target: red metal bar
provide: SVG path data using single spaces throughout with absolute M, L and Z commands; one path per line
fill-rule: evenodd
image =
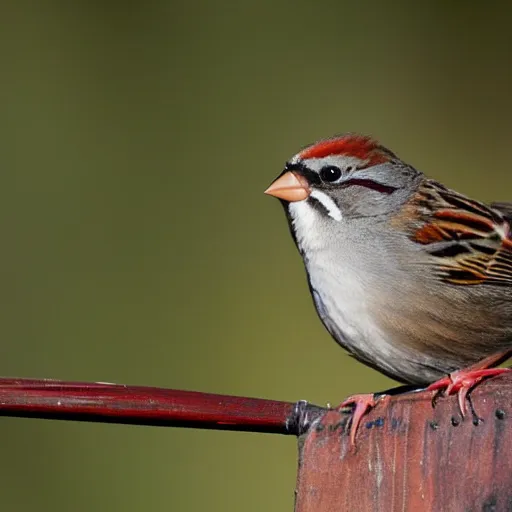
M 323 409 L 301 402 L 296 403 L 149 387 L 119 385 L 106 383 L 89 383 L 26 379 L 0 378 L 0 416 L 30 417 L 35 418 L 101 422 L 161 426 L 174 426 L 210 429 L 233 430 L 299 435 Z

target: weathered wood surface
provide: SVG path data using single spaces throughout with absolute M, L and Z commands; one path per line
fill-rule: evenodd
M 380 404 L 364 418 L 357 435 L 356 448 L 351 447 L 348 435 L 349 415 L 330 411 L 321 416 L 299 440 L 299 468 L 296 493 L 296 512 L 372 511 L 379 512 L 410 511 L 489 512 L 512 511 L 512 375 L 507 374 L 487 381 L 477 386 L 470 396 L 474 412 L 463 419 L 458 409 L 456 397 L 439 398 L 433 408 L 431 392 L 410 393 L 393 397 L 388 404 Z

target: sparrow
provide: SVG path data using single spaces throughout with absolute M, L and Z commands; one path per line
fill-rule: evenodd
M 399 382 L 457 395 L 461 413 L 466 414 L 466 394 L 483 379 L 510 370 L 495 367 L 512 355 L 512 203 L 484 203 L 469 198 L 424 175 L 371 137 L 355 134 L 345 134 L 316 142 L 300 151 L 287 162 L 283 171 L 264 193 L 279 198 L 284 207 L 292 236 L 304 262 L 310 291 L 319 317 L 332 337 L 356 359 Z M 375 394 L 351 396 L 338 407 L 353 406 L 350 440 L 355 445 L 357 427 L 366 411 L 376 405 Z

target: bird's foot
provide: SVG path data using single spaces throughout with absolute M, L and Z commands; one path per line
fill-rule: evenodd
M 339 410 L 348 406 L 353 406 L 353 411 L 350 430 L 350 439 L 351 445 L 355 447 L 355 440 L 357 431 L 363 417 L 367 412 L 376 406 L 379 401 L 388 401 L 391 397 L 387 395 L 363 394 L 357 394 L 349 397 L 340 404 L 337 408 Z
M 467 413 L 466 400 L 468 392 L 484 379 L 503 374 L 512 370 L 509 368 L 480 368 L 470 367 L 470 368 L 459 370 L 452 373 L 448 376 L 441 379 L 433 383 L 427 387 L 427 391 L 443 392 L 446 397 L 457 393 L 459 408 L 463 419 Z

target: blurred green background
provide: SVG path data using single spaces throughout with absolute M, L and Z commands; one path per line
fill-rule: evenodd
M 373 134 L 405 159 L 449 185 L 484 200 L 510 199 L 511 55 L 510 7 L 500 11 L 499 3 L 431 2 L 426 5 L 333 1 L 275 0 L 256 2 L 5 2 L 2 6 L 0 41 L 2 63 L 0 128 L 2 261 L 0 373 L 10 376 L 118 382 L 282 399 L 339 403 L 346 394 L 384 389 L 393 382 L 351 360 L 329 337 L 315 316 L 300 259 L 292 243 L 280 204 L 262 193 L 290 155 L 315 139 L 348 130 Z M 1 509 L 8 511 L 183 511 L 210 510 L 279 511 L 292 509 L 296 467 L 296 440 L 280 436 L 13 419 L 3 418 L 1 424 Z

